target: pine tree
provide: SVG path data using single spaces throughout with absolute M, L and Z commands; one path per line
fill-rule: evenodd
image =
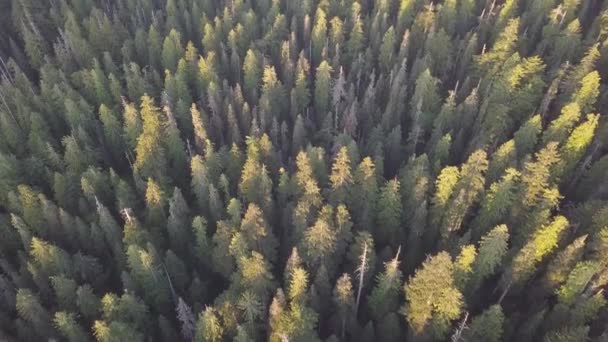
M 295 114 L 304 115 L 308 109 L 310 101 L 309 79 L 310 67 L 308 60 L 301 53 L 296 66 L 295 77 L 295 83 L 294 87 L 292 91 L 292 96 L 295 101 L 295 105 L 292 109 Z
M 249 254 L 241 256 L 237 262 L 238 270 L 233 275 L 234 279 L 233 282 L 238 284 L 243 289 L 248 289 L 258 296 L 259 296 L 262 301 L 269 299 L 271 293 L 274 288 L 274 279 L 272 274 L 270 271 L 270 263 L 259 253 L 254 251 Z
M 167 168 L 166 161 L 165 150 L 159 137 L 163 137 L 163 123 L 160 112 L 154 104 L 152 99 L 148 96 L 144 95 L 141 99 L 141 115 L 143 123 L 143 127 L 142 132 L 137 139 L 136 154 L 136 159 L 134 165 L 134 170 L 144 179 L 152 177 L 164 183 Z
M 393 64 L 395 56 L 395 49 L 396 41 L 395 30 L 391 25 L 386 31 L 382 40 L 378 59 L 381 67 L 384 71 L 388 71 Z
M 196 325 L 196 329 L 194 341 L 199 342 L 218 342 L 222 340 L 223 330 L 220 322 L 217 316 L 216 311 L 213 307 L 206 307 L 199 315 Z
M 313 65 L 318 65 L 322 59 L 323 51 L 327 43 L 327 24 L 326 13 L 320 6 L 316 12 L 314 22 L 315 22 L 312 31 L 311 39 L 312 51 L 312 59 Z
M 331 74 L 332 70 L 328 62 L 324 60 L 319 65 L 316 70 L 315 77 L 314 107 L 317 120 L 317 125 L 321 126 L 328 116 L 330 96 L 330 93 L 332 82 Z
M 239 185 L 239 191 L 246 203 L 257 203 L 265 212 L 269 212 L 271 204 L 271 199 L 270 194 L 272 186 L 272 181 L 269 176 L 266 165 L 262 164 L 261 160 L 259 143 L 251 138 L 247 141 L 248 149 L 247 158 L 241 172 L 241 179 Z
M 460 229 L 460 228 L 469 208 L 477 202 L 480 194 L 483 189 L 485 180 L 484 177 L 485 171 L 489 168 L 485 151 L 475 151 L 467 160 L 460 169 L 460 177 L 453 190 L 453 194 L 445 213 L 443 217 L 442 234 L 444 239 L 450 235 L 450 233 Z
M 543 340 L 545 342 L 551 342 L 574 341 L 588 341 L 589 327 L 587 326 L 578 326 L 576 327 L 567 327 L 548 332 L 545 336 Z
M 498 223 L 507 216 L 509 210 L 517 198 L 517 191 L 521 174 L 513 168 L 509 168 L 504 173 L 501 179 L 491 184 L 480 202 L 480 209 L 472 224 L 474 229 L 473 233 L 478 236 Z
M 600 77 L 599 73 L 597 71 L 593 71 L 588 74 L 582 79 L 580 83 L 580 87 L 577 92 L 573 93 L 572 100 L 578 104 L 584 114 L 592 111 L 598 96 L 599 95 Z
M 242 220 L 240 229 L 246 242 L 251 249 L 260 253 L 270 262 L 274 262 L 276 258 L 276 248 L 278 247 L 278 243 L 272 232 L 271 228 L 267 223 L 260 208 L 252 202 L 248 207 Z
M 503 31 L 499 35 L 494 44 L 491 51 L 482 55 L 478 59 L 478 66 L 483 70 L 492 70 L 498 67 L 512 54 L 517 42 L 520 23 L 520 18 L 514 18 L 509 20 Z
M 337 281 L 334 290 L 334 294 L 333 299 L 337 309 L 337 314 L 339 317 L 341 323 L 340 334 L 343 340 L 346 333 L 346 326 L 347 322 L 351 316 L 354 304 L 354 299 L 351 279 L 348 274 L 343 274 Z
M 97 316 L 100 310 L 100 301 L 98 297 L 94 294 L 92 289 L 88 284 L 83 286 L 79 286 L 76 292 L 76 300 L 78 308 L 83 317 L 89 320 Z
M 333 214 L 333 208 L 330 206 L 326 206 L 321 209 L 318 220 L 304 232 L 302 249 L 305 253 L 308 266 L 312 269 L 316 269 L 321 265 L 333 265 L 331 258 L 335 255 L 338 238 L 334 227 L 332 218 Z
M 178 62 L 180 58 L 184 57 L 184 49 L 182 46 L 180 33 L 174 29 L 172 29 L 164 40 L 162 48 L 162 55 L 161 59 L 163 68 L 172 72 L 176 70 Z
M 508 247 L 509 232 L 506 225 L 498 225 L 481 238 L 477 255 L 472 265 L 472 270 L 471 279 L 468 284 L 469 284 L 467 293 L 473 293 L 480 286 L 481 282 L 488 278 L 496 272 L 501 264 L 506 254 Z
M 579 297 L 587 288 L 592 280 L 601 270 L 601 266 L 599 263 L 592 261 L 581 261 L 575 265 L 566 280 L 556 292 L 559 302 L 566 305 L 571 305 L 580 300 Z
M 588 237 L 587 235 L 583 235 L 575 240 L 567 246 L 554 257 L 548 265 L 543 278 L 543 282 L 547 289 L 551 290 L 555 288 L 566 280 L 569 272 L 582 257 L 584 250 L 586 241 Z
M 169 201 L 169 216 L 167 222 L 167 231 L 171 247 L 174 251 L 178 251 L 179 254 L 183 256 L 188 255 L 182 246 L 187 246 L 191 236 L 186 228 L 190 225 L 190 211 L 180 189 L 176 187 L 173 192 L 172 198 Z
M 262 77 L 262 90 L 260 100 L 261 115 L 267 115 L 262 117 L 263 120 L 262 125 L 263 130 L 269 125 L 273 118 L 282 118 L 286 111 L 286 107 L 287 103 L 286 98 L 286 91 L 283 84 L 277 76 L 275 68 L 271 66 L 265 66 Z
M 373 277 L 377 261 L 377 257 L 374 248 L 375 244 L 372 235 L 367 231 L 359 231 L 354 238 L 347 253 L 348 269 L 357 273 L 357 303 L 360 303 L 363 288 L 368 286 Z M 359 305 L 356 305 L 356 310 L 358 310 Z
M 119 321 L 115 321 L 108 323 L 104 321 L 98 320 L 94 322 L 93 329 L 93 333 L 96 338 L 98 342 L 110 342 L 115 340 L 143 341 L 143 337 L 142 333 L 138 331 L 129 325 Z
M 351 188 L 351 192 L 347 196 L 347 203 L 355 222 L 359 227 L 366 228 L 371 226 L 375 219 L 376 207 L 378 196 L 378 180 L 374 163 L 370 157 L 365 157 L 360 163 L 354 173 L 353 178 L 353 184 Z
M 59 312 L 56 312 L 54 316 L 54 324 L 64 337 L 66 337 L 68 341 L 72 342 L 81 341 L 85 342 L 90 340 L 86 332 L 80 325 L 77 321 L 75 313 L 69 313 L 63 311 Z
M 556 216 L 550 223 L 539 228 L 534 234 L 529 241 L 515 256 L 510 266 L 506 271 L 504 279 L 508 284 L 520 286 L 532 276 L 536 270 L 536 266 L 552 251 L 554 250 L 569 224 L 568 220 L 562 216 Z
M 514 141 L 518 157 L 520 159 L 529 154 L 533 151 L 538 141 L 539 134 L 542 128 L 541 125 L 541 119 L 540 115 L 534 115 L 523 124 L 514 134 Z
M 145 300 L 157 309 L 161 309 L 166 308 L 170 301 L 170 289 L 161 264 L 162 261 L 152 245 L 148 244 L 145 248 L 138 247 L 132 245 L 127 248 L 127 260 L 132 280 L 134 281 L 138 288 L 142 289 Z
M 473 266 L 475 262 L 477 255 L 477 251 L 474 245 L 466 245 L 461 248 L 460 252 L 456 258 L 454 262 L 454 278 L 456 287 L 460 290 L 464 290 L 469 282 L 473 275 Z
M 565 142 L 560 152 L 562 159 L 560 167 L 556 169 L 556 176 L 560 177 L 566 177 L 570 176 L 579 161 L 583 156 L 587 148 L 591 143 L 594 137 L 594 133 L 599 121 L 599 115 L 589 114 L 586 121 L 575 128 Z
M 173 179 L 181 186 L 186 186 L 187 174 L 187 161 L 188 157 L 186 151 L 183 141 L 180 136 L 180 131 L 177 125 L 176 119 L 168 106 L 165 106 L 164 109 L 167 119 L 166 125 L 163 132 L 166 137 L 165 144 L 168 166 L 171 172 Z
M 505 316 L 499 303 L 491 306 L 480 314 L 474 317 L 470 326 L 465 331 L 462 338 L 465 340 L 471 340 L 490 341 L 497 342 L 502 340 L 503 336 L 503 329 L 505 318 Z
M 405 286 L 406 305 L 405 309 L 407 322 L 416 336 L 427 336 L 438 339 L 443 339 L 449 331 L 451 321 L 455 319 L 460 315 L 463 304 L 462 294 L 456 289 L 453 276 L 454 266 L 450 257 L 445 251 L 428 258 L 421 267 Z
M 432 229 L 427 231 L 425 241 L 427 246 L 434 244 L 439 232 L 438 227 L 441 223 L 441 219 L 457 184 L 461 176 L 458 167 L 448 166 L 442 169 L 435 182 L 435 193 L 432 199 L 432 204 L 430 220 Z
M 103 131 L 105 142 L 110 153 L 115 161 L 121 161 L 123 157 L 122 155 L 125 147 L 125 143 L 122 134 L 122 129 L 121 124 L 118 118 L 109 108 L 102 104 L 99 109 L 99 116 L 103 126 Z
M 349 39 L 346 43 L 346 52 L 345 57 L 344 64 L 349 65 L 353 63 L 357 58 L 363 47 L 365 43 L 364 28 L 362 20 L 360 16 L 360 4 L 357 2 L 353 2 L 351 11 L 352 21 L 352 27 L 350 31 Z
M 55 296 L 60 307 L 64 309 L 74 309 L 76 304 L 75 299 L 73 295 L 76 291 L 77 286 L 76 282 L 72 279 L 61 276 L 54 276 L 50 278 L 53 289 L 55 293 Z
M 258 55 L 254 50 L 249 49 L 244 60 L 243 67 L 243 88 L 249 102 L 253 104 L 257 103 L 258 97 L 259 87 L 261 76 L 260 63 L 258 60 Z
M 399 250 L 395 257 L 391 260 L 384 263 L 384 271 L 376 276 L 376 284 L 368 298 L 368 304 L 373 317 L 377 321 L 381 321 L 389 313 L 398 311 L 399 293 L 402 283 L 402 273 L 399 268 Z
M 522 186 L 521 195 L 520 195 L 522 199 L 521 204 L 529 207 L 535 204 L 539 199 L 545 189 L 550 185 L 549 180 L 552 168 L 559 160 L 559 156 L 557 150 L 557 143 L 552 142 L 535 154 L 536 161 L 529 161 L 524 164 L 524 170 L 521 177 Z
M 346 197 L 351 191 L 351 186 L 353 182 L 353 178 L 351 172 L 351 166 L 347 148 L 343 146 L 340 149 L 334 160 L 330 177 L 332 191 L 330 195 L 331 201 L 335 204 L 346 202 Z
M 552 141 L 556 142 L 560 144 L 564 142 L 574 126 L 578 121 L 581 115 L 580 106 L 576 103 L 570 103 L 562 108 L 560 116 L 551 122 L 551 124 L 543 134 L 543 142 L 546 144 Z
M 19 289 L 16 294 L 16 310 L 20 318 L 31 324 L 31 327 L 41 336 L 55 336 L 56 334 L 52 324 L 51 317 L 47 310 L 41 305 L 39 298 L 28 289 Z
M 402 239 L 400 226 L 402 221 L 402 207 L 400 201 L 400 191 L 399 193 L 400 184 L 398 180 L 394 179 L 389 181 L 382 187 L 378 201 L 377 227 L 374 233 L 379 242 L 384 244 L 385 243 L 395 244 Z
M 192 228 L 194 236 L 196 242 L 194 246 L 194 253 L 197 258 L 201 264 L 207 266 L 207 267 L 211 266 L 211 242 L 207 230 L 207 222 L 204 217 L 196 216 L 192 221 Z
M 137 145 L 137 141 L 143 129 L 142 119 L 139 113 L 133 104 L 124 104 L 123 119 L 123 133 L 128 146 L 130 150 L 135 150 Z

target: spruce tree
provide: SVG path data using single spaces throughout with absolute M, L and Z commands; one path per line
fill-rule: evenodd
M 466 340 L 475 340 L 492 341 L 497 342 L 502 340 L 504 322 L 505 316 L 499 303 L 491 306 L 480 314 L 474 317 L 469 327 L 464 333 L 462 338 Z
M 377 227 L 374 233 L 380 243 L 396 244 L 402 237 L 400 228 L 402 220 L 402 207 L 400 203 L 400 194 L 399 190 L 400 184 L 398 180 L 394 179 L 394 180 L 389 181 L 381 188 L 378 202 Z
M 453 276 L 454 266 L 450 256 L 445 251 L 427 259 L 420 268 L 404 287 L 406 300 L 405 310 L 407 322 L 415 336 L 427 336 L 431 338 L 442 339 L 447 335 L 452 321 L 460 316 L 463 305 L 462 293 L 455 286 L 455 281 Z

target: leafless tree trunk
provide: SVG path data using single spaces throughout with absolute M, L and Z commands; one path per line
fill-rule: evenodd
M 365 241 L 363 252 L 360 258 L 361 262 L 361 263 L 357 271 L 359 274 L 359 283 L 356 301 L 355 312 L 355 316 L 357 315 L 358 309 L 360 303 L 360 299 L 363 286 L 364 279 L 365 273 L 367 266 L 367 244 Z

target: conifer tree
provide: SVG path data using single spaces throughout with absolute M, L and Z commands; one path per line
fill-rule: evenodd
M 508 247 L 509 232 L 506 225 L 498 225 L 481 238 L 477 256 L 472 264 L 472 273 L 468 288 L 472 291 L 476 290 L 480 285 L 481 282 L 496 272 L 506 254 Z
M 261 209 L 255 204 L 251 203 L 248 207 L 242 220 L 240 229 L 245 240 L 251 249 L 260 253 L 268 260 L 271 262 L 275 261 L 276 251 L 278 243 L 272 232 L 272 230 L 266 222 L 263 216 Z
M 352 27 L 350 31 L 349 38 L 346 43 L 345 64 L 350 64 L 354 62 L 357 58 L 363 47 L 365 43 L 364 28 L 361 16 L 360 15 L 360 4 L 357 2 L 353 2 L 351 10 Z
M 142 132 L 137 139 L 136 154 L 136 159 L 134 165 L 134 170 L 144 179 L 152 177 L 162 182 L 165 182 L 166 168 L 165 148 L 162 145 L 162 140 L 158 139 L 163 136 L 163 123 L 160 112 L 154 104 L 152 99 L 145 94 L 141 99 L 141 115 L 143 123 L 143 127 Z
M 247 142 L 248 148 L 247 159 L 242 169 L 239 187 L 240 194 L 247 203 L 256 203 L 267 213 L 270 209 L 271 201 L 270 194 L 272 186 L 272 181 L 268 175 L 267 166 L 261 163 L 260 148 L 257 141 L 251 137 Z
M 332 70 L 331 67 L 327 61 L 322 61 L 316 69 L 315 78 L 314 106 L 317 119 L 317 123 L 319 126 L 323 124 L 326 119 L 329 110 L 330 92 L 332 80 L 331 75 Z
M 348 200 L 347 203 L 354 219 L 355 224 L 362 228 L 370 227 L 374 220 L 378 195 L 378 184 L 375 166 L 373 160 L 369 157 L 365 157 L 360 163 L 354 173 L 353 178 L 353 185 L 351 188 L 351 193 L 347 195 Z
M 456 258 L 454 262 L 454 278 L 456 287 L 461 291 L 465 289 L 471 278 L 473 274 L 473 265 L 476 259 L 477 255 L 477 251 L 474 245 L 466 245 L 461 248 L 460 252 Z
M 395 180 L 388 181 L 380 191 L 380 195 L 378 201 L 377 227 L 374 233 L 380 243 L 396 244 L 402 237 L 400 228 L 402 220 L 402 207 L 400 203 L 400 194 L 399 190 L 400 184 L 398 180 L 394 179 Z
M 376 276 L 376 283 L 368 299 L 368 305 L 373 316 L 376 321 L 381 321 L 386 314 L 394 312 L 398 309 L 397 305 L 402 281 L 402 273 L 399 268 L 399 250 L 395 257 L 391 260 L 384 263 L 384 271 Z
M 77 321 L 74 313 L 69 313 L 62 311 L 60 312 L 56 312 L 54 316 L 54 323 L 57 328 L 66 339 L 71 342 L 74 341 L 88 341 L 90 340 L 84 329 L 80 325 Z
M 182 251 L 185 253 L 183 246 L 187 246 L 191 236 L 187 228 L 190 224 L 190 211 L 180 189 L 176 187 L 170 200 L 169 201 L 169 216 L 167 220 L 167 230 L 171 247 L 174 251 L 178 251 L 179 254 L 183 256 Z
M 580 117 L 580 106 L 576 103 L 572 103 L 563 107 L 560 116 L 550 123 L 551 124 L 543 134 L 543 141 L 546 143 L 552 141 L 556 142 L 560 144 L 564 142 L 574 126 L 578 121 Z
M 538 141 L 539 134 L 542 128 L 540 115 L 534 115 L 523 124 L 514 134 L 514 141 L 517 153 L 519 159 L 521 159 L 532 152 Z
M 562 159 L 560 167 L 556 169 L 555 175 L 559 177 L 569 176 L 574 169 L 579 160 L 582 158 L 587 148 L 591 143 L 594 137 L 594 132 L 598 124 L 599 119 L 599 115 L 593 114 L 589 114 L 586 121 L 575 128 L 567 139 L 560 152 Z
M 491 306 L 480 314 L 474 317 L 471 324 L 464 333 L 462 338 L 466 340 L 478 340 L 498 342 L 502 340 L 504 322 L 505 316 L 499 303 Z
M 390 26 L 386 31 L 382 39 L 382 43 L 380 48 L 379 59 L 379 63 L 382 68 L 387 72 L 392 64 L 395 57 L 395 51 L 394 53 L 396 43 L 396 39 L 394 27 Z
M 340 334 L 344 340 L 346 332 L 346 324 L 349 319 L 353 309 L 354 303 L 354 299 L 352 285 L 350 277 L 348 274 L 343 274 L 337 281 L 336 285 L 334 289 L 334 301 L 336 305 L 337 309 L 337 313 L 339 317 L 341 323 Z
M 467 160 L 463 165 L 460 171 L 460 177 L 453 190 L 453 194 L 448 208 L 444 215 L 442 229 L 442 236 L 445 238 L 452 232 L 460 228 L 469 208 L 478 201 L 479 195 L 484 186 L 484 174 L 488 167 L 487 157 L 485 151 L 475 151 Z
M 345 147 L 341 147 L 334 160 L 330 177 L 332 191 L 330 195 L 332 202 L 336 204 L 345 202 L 347 196 L 351 191 L 351 186 L 353 182 L 353 178 L 351 172 L 351 162 L 349 158 L 347 148 Z
M 445 251 L 428 258 L 421 267 L 405 286 L 406 305 L 404 309 L 406 313 L 406 320 L 414 335 L 440 339 L 444 338 L 448 332 L 452 321 L 460 315 L 463 305 L 462 295 L 455 285 L 453 276 L 454 266 L 450 256 Z
M 562 216 L 556 216 L 550 223 L 539 228 L 534 234 L 529 241 L 515 256 L 510 266 L 506 271 L 504 280 L 506 284 L 520 286 L 532 276 L 536 270 L 536 266 L 551 252 L 554 250 L 564 232 L 569 226 L 568 220 Z
M 196 324 L 196 331 L 194 341 L 199 342 L 217 342 L 222 340 L 223 330 L 221 324 L 213 307 L 206 307 L 200 314 Z
M 336 233 L 336 229 L 333 226 L 333 222 L 332 218 L 333 214 L 333 208 L 329 206 L 325 206 L 321 210 L 318 218 L 315 223 L 304 232 L 303 241 L 303 246 L 302 250 L 306 251 L 307 263 L 311 269 L 315 269 L 321 265 L 333 265 L 332 257 L 335 254 L 338 237 Z
M 517 197 L 517 193 L 520 176 L 519 172 L 513 168 L 509 168 L 505 172 L 500 180 L 491 184 L 480 202 L 480 209 L 477 215 L 473 221 L 474 233 L 476 235 L 486 231 L 499 222 L 508 214 L 509 209 L 514 203 Z
M 323 52 L 327 42 L 327 24 L 326 13 L 320 6 L 316 12 L 314 21 L 314 25 L 312 31 L 311 41 L 312 47 L 312 59 L 313 65 L 317 65 L 320 63 Z
M 180 33 L 174 29 L 172 29 L 164 40 L 162 48 L 162 55 L 161 59 L 163 68 L 172 72 L 176 70 L 179 59 L 184 56 L 184 50 L 182 46 Z
M 30 324 L 33 329 L 41 336 L 55 336 L 56 334 L 52 322 L 51 317 L 47 310 L 42 305 L 38 297 L 28 289 L 19 289 L 16 294 L 16 309 L 19 317 Z
M 521 204 L 528 206 L 534 205 L 539 199 L 546 187 L 550 185 L 549 180 L 552 168 L 559 160 L 559 156 L 557 150 L 557 144 L 553 141 L 535 154 L 536 161 L 529 161 L 524 164 L 524 170 L 521 177 L 522 186 L 521 195 L 522 200 Z
M 259 88 L 260 81 L 261 77 L 260 63 L 256 52 L 250 49 L 249 49 L 244 60 L 243 69 L 243 88 L 249 102 L 253 104 L 257 103 Z

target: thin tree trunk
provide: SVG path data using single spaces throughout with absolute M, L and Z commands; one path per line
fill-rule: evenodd
M 363 253 L 361 257 L 361 262 L 360 266 L 358 270 L 360 278 L 359 279 L 359 283 L 356 301 L 355 312 L 355 316 L 357 315 L 358 309 L 360 302 L 361 293 L 362 291 L 364 278 L 366 269 L 367 259 L 367 244 L 365 241 L 364 246 Z

